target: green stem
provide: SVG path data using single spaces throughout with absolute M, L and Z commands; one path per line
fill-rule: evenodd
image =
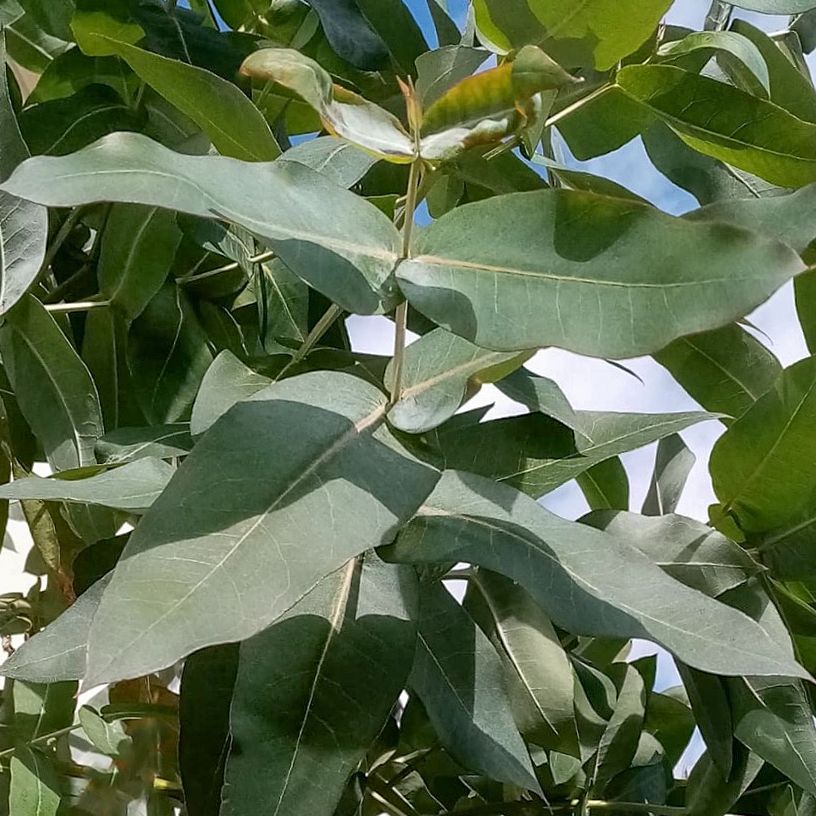
M 12 756 L 19 747 L 28 747 L 41 744 L 68 734 L 81 728 L 81 723 L 75 723 L 72 725 L 34 738 L 21 746 L 18 746 L 0 751 L 0 759 Z
M 342 312 L 341 307 L 336 304 L 332 304 L 318 321 L 308 334 L 301 345 L 296 351 L 291 359 L 278 374 L 275 379 L 278 380 L 292 367 L 304 359 L 335 321 Z
M 207 279 L 220 274 L 238 269 L 242 265 L 238 262 L 232 262 L 223 266 L 200 273 L 191 273 L 176 279 L 176 283 L 180 285 L 185 285 Z M 246 260 L 246 264 L 251 264 L 262 263 L 271 259 L 276 255 L 273 251 L 267 251 L 251 257 Z
M 612 83 L 605 83 L 591 92 L 577 100 L 551 116 L 545 121 L 544 128 L 552 126 L 566 118 L 578 109 L 607 91 L 612 87 Z
M 59 250 L 74 228 L 82 215 L 84 211 L 84 207 L 78 207 L 71 211 L 59 229 L 53 241 L 47 249 L 37 275 L 37 280 L 41 279 L 49 268 Z
M 73 313 L 77 312 L 88 311 L 99 308 L 107 308 L 111 305 L 109 300 L 100 300 L 98 301 L 89 301 L 55 304 L 44 304 L 45 309 L 52 313 Z

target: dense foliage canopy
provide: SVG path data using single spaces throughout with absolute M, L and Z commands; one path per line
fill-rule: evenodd
M 663 24 L 671 0 L 472 0 L 463 19 L 442 0 L 96 0 L 0 0 L 0 408 L 0 502 L 5 526 L 9 501 L 19 500 L 34 542 L 22 591 L 1 596 L 0 812 L 18 816 L 380 816 L 593 813 L 786 816 L 816 815 L 816 355 L 783 369 L 744 317 L 792 279 L 802 331 L 816 352 L 816 95 L 803 55 L 816 47 L 816 0 L 742 0 L 740 8 L 791 16 L 789 28 L 769 36 L 714 2 L 703 32 Z M 605 413 L 574 410 L 557 384 L 524 366 L 544 346 L 613 361 L 652 355 L 702 408 L 688 413 Z M 701 205 L 683 217 L 670 216 L 622 186 L 563 163 L 564 143 L 578 160 L 606 154 L 640 136 L 653 166 Z M 709 463 L 716 502 L 706 523 L 674 513 L 694 459 L 680 433 L 704 420 L 723 424 Z M 351 313 L 394 320 L 393 357 L 352 350 L 343 319 Z M 622 453 L 658 442 L 653 480 L 641 512 L 632 512 Z M 683 686 L 655 690 L 656 658 L 628 658 L 632 639 L 653 641 L 674 656 Z M 459 410 L 487 382 L 529 410 L 516 417 L 484 420 L 484 410 Z M 576 479 L 592 511 L 577 521 L 563 520 L 536 500 Z M 696 729 L 706 749 L 686 780 L 674 769 Z

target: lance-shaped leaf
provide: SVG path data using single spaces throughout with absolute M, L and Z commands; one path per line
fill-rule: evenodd
M 7 315 L 5 324 L 0 331 L 0 350 L 21 411 L 42 444 L 49 462 L 57 470 L 76 468 L 95 463 L 93 450 L 96 439 L 103 434 L 103 423 L 96 388 L 86 367 L 53 318 L 34 296 L 27 296 Z
M 749 617 L 675 581 L 636 549 L 607 534 L 558 518 L 529 498 L 512 489 L 470 474 L 446 471 L 435 490 L 389 551 L 389 557 L 409 563 L 444 563 L 467 561 L 501 573 L 521 583 L 557 625 L 574 633 L 602 637 L 644 638 L 661 644 L 681 660 L 709 672 L 731 675 L 751 674 L 807 677 L 807 673 L 788 656 L 786 650 Z
M 463 402 L 484 383 L 500 379 L 523 363 L 530 353 L 519 354 L 496 352 L 482 349 L 465 340 L 442 329 L 434 329 L 407 347 L 403 358 L 402 386 L 399 399 L 389 411 L 389 419 L 394 426 L 407 432 L 422 433 L 441 424 L 452 416 Z M 393 383 L 394 366 L 392 361 L 386 370 L 385 382 L 388 387 Z
M 62 799 L 60 791 L 61 781 L 51 758 L 36 748 L 22 746 L 16 749 L 11 759 L 10 770 L 9 808 L 17 816 L 56 816 Z
M 353 92 L 333 83 L 330 75 L 318 63 L 295 50 L 280 48 L 258 50 L 247 58 L 240 69 L 243 74 L 268 82 L 273 82 L 294 92 L 318 112 L 324 127 L 328 132 L 346 139 L 379 157 L 396 163 L 408 163 L 414 160 L 415 150 L 412 138 L 393 114 Z
M 537 43 L 561 63 L 568 66 L 577 65 L 593 66 L 600 71 L 606 71 L 635 50 L 649 37 L 671 4 L 670 0 L 585 0 L 577 4 L 571 0 L 476 0 L 474 6 L 478 31 L 482 40 L 501 50 L 508 50 L 530 43 Z
M 816 124 L 804 122 L 777 105 L 716 80 L 666 65 L 627 66 L 617 74 L 616 83 L 630 96 L 645 105 L 673 128 L 688 145 L 703 154 L 719 159 L 780 186 L 799 187 L 816 180 Z
M 168 483 L 174 471 L 173 467 L 160 459 L 143 459 L 136 462 L 96 473 L 91 469 L 91 475 L 86 475 L 85 471 L 62 471 L 59 477 L 44 478 L 33 476 L 16 480 L 9 484 L 0 486 L 0 498 L 21 500 L 32 499 L 73 502 L 100 505 L 131 512 L 140 512 L 149 507 Z
M 281 161 L 295 161 L 305 165 L 329 178 L 340 186 L 348 188 L 357 183 L 372 167 L 376 163 L 376 159 L 350 142 L 329 136 L 321 136 L 301 143 L 292 147 L 281 156 Z
M 223 351 L 213 361 L 203 378 L 193 407 L 190 430 L 193 435 L 197 436 L 203 433 L 235 404 L 253 396 L 271 383 L 271 379 L 254 371 L 244 364 L 229 351 Z
M 295 377 L 272 385 L 229 410 L 201 439 L 132 535 L 94 620 L 89 649 L 88 685 L 114 678 L 134 677 L 165 666 L 202 647 L 247 638 L 277 619 L 325 576 L 362 551 L 390 541 L 395 528 L 411 516 L 436 482 L 439 473 L 406 451 L 383 425 L 387 402 L 384 393 L 352 375 L 326 371 Z M 223 502 L 225 483 L 240 502 Z M 224 608 L 240 609 L 239 615 L 222 615 Z
M 575 411 L 577 426 L 574 432 L 544 416 L 535 414 L 494 420 L 487 423 L 445 426 L 438 430 L 437 436 L 447 467 L 474 472 L 507 483 L 533 496 L 538 497 L 573 479 L 599 463 L 681 431 L 699 422 L 715 419 L 717 415 L 698 412 L 666 414 L 636 414 Z
M 449 89 L 473 73 L 490 55 L 488 51 L 463 45 L 451 45 L 429 51 L 419 56 L 416 61 L 417 76 L 416 89 L 425 107 L 430 106 Z
M 754 780 L 762 767 L 762 759 L 737 744 L 735 760 L 728 775 L 723 775 L 708 752 L 699 759 L 689 776 L 687 798 L 689 816 L 724 816 Z
M 679 433 L 660 439 L 657 447 L 654 470 L 642 511 L 644 515 L 660 516 L 675 512 L 681 495 L 696 458 L 692 451 L 687 447 Z
M 86 673 L 87 642 L 92 618 L 96 612 L 103 592 L 110 579 L 108 575 L 99 580 L 78 598 L 76 602 L 39 633 L 22 644 L 0 668 L 0 674 L 7 677 L 35 683 L 52 683 L 81 679 Z
M 409 685 L 418 695 L 441 742 L 454 758 L 466 768 L 481 772 L 494 779 L 535 791 L 540 791 L 529 755 L 517 729 L 504 683 L 504 670 L 498 655 L 488 638 L 440 583 L 421 585 L 418 643 Z
M 131 320 L 137 317 L 158 292 L 167 278 L 182 237 L 172 213 L 158 208 L 133 205 L 116 205 L 111 210 L 103 232 L 99 262 L 97 267 L 101 293 Z
M 193 443 L 190 434 L 190 427 L 184 422 L 170 425 L 147 427 L 123 427 L 111 432 L 98 440 L 94 450 L 100 464 L 115 465 L 151 457 L 165 459 L 186 455 L 192 448 Z
M 742 327 L 735 324 L 716 330 L 680 338 L 652 356 L 665 367 L 679 384 L 705 409 L 737 418 L 746 412 L 761 395 L 769 390 L 781 372 L 781 366 L 774 355 Z
M 764 395 L 744 414 L 732 424 L 714 446 L 710 460 L 710 467 L 715 493 L 722 504 L 721 513 L 732 515 L 744 532 L 753 533 L 769 531 L 798 520 L 808 510 L 813 509 L 812 461 L 816 453 L 816 441 L 811 431 L 816 413 L 816 357 L 809 357 L 785 369 L 771 390 Z
M 596 511 L 582 517 L 581 522 L 602 530 L 640 551 L 671 576 L 681 582 L 714 597 L 743 584 L 760 571 L 760 567 L 740 546 L 709 526 L 689 518 L 673 514 L 658 516 L 649 516 L 626 512 Z
M 37 157 L 24 163 L 2 187 L 8 192 L 50 206 L 69 206 L 106 200 L 164 207 L 207 218 L 219 217 L 244 227 L 268 243 L 292 271 L 349 311 L 365 314 L 388 308 L 393 298 L 392 272 L 399 254 L 400 236 L 391 222 L 375 207 L 299 163 L 283 162 L 251 166 L 225 157 L 180 155 L 139 134 L 114 134 L 71 156 L 60 158 Z
M 574 674 L 568 658 L 549 619 L 524 589 L 503 576 L 486 570 L 480 570 L 469 582 L 463 605 L 493 643 L 505 667 L 505 678 L 515 721 L 521 733 L 534 744 L 576 756 L 579 750 L 574 710 Z
M 269 815 L 284 814 L 295 816 L 334 812 L 347 781 L 385 724 L 410 672 L 416 644 L 417 582 L 414 570 L 381 562 L 374 553 L 351 561 L 326 579 L 270 628 L 242 644 L 230 715 L 231 749 L 227 762 L 221 816 L 243 816 L 260 801 L 266 802 Z
M 668 216 L 645 204 L 578 191 L 549 190 L 509 195 L 459 207 L 432 224 L 417 239 L 412 257 L 398 265 L 397 276 L 409 303 L 435 322 L 485 348 L 511 350 L 553 345 L 591 356 L 617 359 L 655 352 L 680 336 L 721 326 L 745 314 L 804 268 L 800 259 L 785 245 L 723 224 L 702 224 Z
M 585 438 L 580 432 L 582 426 L 578 415 L 573 409 L 563 392 L 556 382 L 548 378 L 534 375 L 525 369 L 514 372 L 497 383 L 497 387 L 505 396 L 526 406 L 530 411 L 540 413 L 555 419 L 574 431 L 580 431 L 575 441 L 580 446 Z
M 630 487 L 627 472 L 619 457 L 615 456 L 604 460 L 592 466 L 578 475 L 576 480 L 591 510 L 602 510 L 609 509 L 625 511 L 629 509 Z
M 376 71 L 385 67 L 390 55 L 387 45 L 371 26 L 355 0 L 309 0 L 309 4 L 317 13 L 328 42 L 339 56 L 359 69 L 370 71 Z

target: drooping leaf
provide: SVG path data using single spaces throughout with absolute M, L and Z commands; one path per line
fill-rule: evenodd
M 576 480 L 592 510 L 602 510 L 606 509 L 629 510 L 629 480 L 625 469 L 620 459 L 616 456 L 603 460 L 577 475 Z
M 103 235 L 99 262 L 97 267 L 101 293 L 131 320 L 136 319 L 161 288 L 167 277 L 182 237 L 171 212 L 157 208 L 134 205 L 115 205 L 108 216 Z
M 34 476 L 16 480 L 10 484 L 0 486 L 0 498 L 77 502 L 85 504 L 95 504 L 131 512 L 140 512 L 149 507 L 165 487 L 173 473 L 174 469 L 160 459 L 145 459 L 110 470 L 86 476 L 81 472 L 63 471 L 58 478 L 45 478 Z
M 726 162 L 778 185 L 788 187 L 800 187 L 816 180 L 816 149 L 813 145 L 816 134 L 816 125 L 803 121 L 770 102 L 713 79 L 666 65 L 627 66 L 617 74 L 616 82 L 626 93 L 646 106 L 673 128 L 686 143 L 699 152 Z
M 811 431 L 813 413 L 816 409 L 816 358 L 811 357 L 796 363 L 783 371 L 772 389 L 758 399 L 752 407 L 731 425 L 712 450 L 710 465 L 714 490 L 722 505 L 720 513 L 731 515 L 746 533 L 755 533 L 772 530 L 799 519 L 802 514 L 813 507 L 813 491 L 810 478 L 813 438 Z
M 525 746 L 514 723 L 511 705 L 504 687 L 503 666 L 493 646 L 481 630 L 440 584 L 421 585 L 418 645 L 409 684 L 422 701 L 435 730 L 445 747 L 464 767 L 479 771 L 504 782 L 537 791 L 539 787 Z
M 95 463 L 93 449 L 97 438 L 104 432 L 96 387 L 87 369 L 71 344 L 52 317 L 33 296 L 26 296 L 6 317 L 6 321 L 0 332 L 0 351 L 19 406 L 28 423 L 42 444 L 49 462 L 57 470 L 76 468 Z
M 504 665 L 507 688 L 516 724 L 523 735 L 537 745 L 555 749 L 573 756 L 578 753 L 578 737 L 573 707 L 574 677 L 570 662 L 549 620 L 540 608 L 521 587 L 501 575 L 480 569 L 478 574 L 470 580 L 464 606 L 494 645 Z
M 566 0 L 477 0 L 474 4 L 478 31 L 482 40 L 505 51 L 531 42 L 537 43 L 561 63 L 567 66 L 588 65 L 602 71 L 610 69 L 620 60 L 634 51 L 649 37 L 670 5 L 670 0 L 586 0 L 577 5 Z
M 806 674 L 760 626 L 745 615 L 675 581 L 639 551 L 609 535 L 557 517 L 521 493 L 470 474 L 446 471 L 428 500 L 401 533 L 388 557 L 411 563 L 426 563 L 466 561 L 497 571 L 521 583 L 557 625 L 574 633 L 603 637 L 642 637 L 659 643 L 683 661 L 711 673 L 798 676 Z M 699 627 L 700 619 L 708 622 L 704 634 Z
M 532 193 L 518 193 L 457 208 L 431 225 L 417 240 L 412 257 L 400 264 L 396 274 L 410 304 L 435 322 L 483 347 L 510 350 L 553 345 L 591 356 L 618 359 L 656 351 L 680 336 L 719 327 L 743 315 L 803 268 L 800 260 L 783 245 L 719 224 L 703 224 L 673 218 L 642 204 L 575 191 L 549 190 Z
M 373 29 L 361 12 L 356 0 L 309 0 L 309 5 L 316 11 L 327 39 L 334 50 L 339 56 L 356 67 L 368 71 L 375 71 L 384 67 L 389 55 L 387 46 Z
M 100 677 L 132 677 L 171 663 L 197 649 L 250 636 L 278 618 L 322 578 L 359 553 L 390 540 L 395 527 L 410 517 L 438 479 L 438 472 L 410 455 L 384 427 L 386 396 L 369 384 L 351 375 L 325 371 L 296 377 L 272 385 L 231 409 L 203 436 L 131 537 L 97 613 L 90 641 L 87 683 L 92 686 Z M 224 482 L 240 486 L 241 504 L 228 506 L 220 498 Z M 238 617 L 220 615 L 219 606 L 239 599 L 244 613 Z M 173 582 L 165 581 L 169 562 L 174 564 Z
M 138 134 L 115 134 L 86 149 L 66 158 L 34 158 L 23 164 L 3 187 L 9 192 L 51 206 L 66 206 L 105 200 L 166 207 L 210 219 L 215 215 L 245 227 L 269 243 L 290 269 L 346 309 L 358 313 L 374 313 L 393 298 L 392 270 L 398 257 L 400 238 L 392 223 L 374 207 L 295 161 L 251 166 L 218 156 L 182 156 Z M 331 212 L 332 218 L 319 216 Z
M 203 433 L 235 404 L 253 396 L 271 383 L 271 379 L 254 371 L 244 364 L 228 351 L 223 351 L 213 361 L 203 378 L 193 407 L 190 427 L 190 431 L 195 437 Z
M 707 525 L 689 518 L 673 514 L 657 516 L 638 515 L 634 513 L 610 511 L 597 511 L 582 517 L 581 522 L 600 529 L 639 550 L 673 578 L 714 598 L 742 584 L 760 571 L 761 567 L 738 545 Z
M 383 563 L 373 553 L 353 560 L 323 581 L 270 628 L 242 644 L 230 718 L 231 750 L 226 766 L 222 810 L 223 816 L 240 816 L 253 808 L 256 801 L 268 801 L 270 814 L 333 813 L 348 779 L 382 729 L 410 671 L 416 640 L 417 585 L 413 570 Z M 274 696 L 266 693 L 271 684 L 275 689 Z
M 102 437 L 97 442 L 95 448 L 96 459 L 102 464 L 117 465 L 151 457 L 164 459 L 186 455 L 192 448 L 193 443 L 190 434 L 190 426 L 184 423 L 147 427 L 128 427 L 118 428 Z
M 675 512 L 680 497 L 696 458 L 679 435 L 671 435 L 660 440 L 657 447 L 654 470 L 642 511 L 644 515 L 660 516 Z
M 742 327 L 735 324 L 724 328 L 680 338 L 652 356 L 665 367 L 679 384 L 706 410 L 720 412 L 734 418 L 741 416 L 765 393 L 770 389 L 782 370 L 778 361 L 771 352 Z
M 201 381 L 212 360 L 207 340 L 190 303 L 182 289 L 172 284 L 165 284 L 131 324 L 128 333 L 127 358 L 136 398 L 145 417 L 154 425 L 188 420 Z
M 516 354 L 487 351 L 441 329 L 434 329 L 407 347 L 403 360 L 402 387 L 398 401 L 389 410 L 389 420 L 398 429 L 413 433 L 421 433 L 438 426 L 453 415 L 465 399 L 482 385 L 500 379 L 524 362 L 529 353 Z M 392 362 L 386 370 L 385 382 L 390 388 L 393 382 L 394 367 Z

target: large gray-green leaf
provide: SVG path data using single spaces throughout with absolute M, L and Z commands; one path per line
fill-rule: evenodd
M 639 550 L 672 577 L 685 584 L 715 597 L 742 584 L 762 569 L 740 546 L 705 524 L 680 515 L 647 516 L 634 513 L 610 511 L 595 511 L 583 517 L 581 522 L 602 530 L 628 545 Z
M 530 353 L 504 353 L 485 350 L 438 327 L 420 338 L 406 348 L 403 361 L 402 384 L 399 399 L 389 411 L 389 421 L 400 430 L 415 433 L 425 432 L 441 424 L 452 416 L 464 401 L 483 384 L 498 380 L 522 364 Z M 385 383 L 389 387 L 393 384 L 394 366 L 392 361 L 386 370 Z
M 400 535 L 389 556 L 409 563 L 470 562 L 497 571 L 521 583 L 557 625 L 574 633 L 602 637 L 640 637 L 657 642 L 686 663 L 713 673 L 796 676 L 807 677 L 807 672 L 788 657 L 786 649 L 769 636 L 762 627 L 742 613 L 721 604 L 671 578 L 641 552 L 610 535 L 558 518 L 521 493 L 470 474 L 447 471 L 425 504 Z
M 247 638 L 279 618 L 323 577 L 363 551 L 390 541 L 396 528 L 411 516 L 436 482 L 439 473 L 406 451 L 384 426 L 387 397 L 364 380 L 339 372 L 308 373 L 272 385 L 229 410 L 201 439 L 132 535 L 95 617 L 90 640 L 87 686 L 115 678 L 134 677 L 168 665 L 201 647 Z M 240 502 L 224 502 L 225 485 Z
M 101 293 L 131 320 L 137 317 L 161 288 L 167 278 L 182 237 L 172 213 L 158 208 L 133 205 L 114 205 L 108 217 L 102 238 L 101 251 L 97 268 Z
M 399 253 L 400 237 L 392 223 L 375 207 L 298 162 L 278 162 L 252 165 L 217 156 L 186 156 L 174 152 L 139 134 L 114 134 L 67 158 L 35 157 L 20 166 L 2 188 L 15 195 L 52 206 L 64 206 L 108 200 L 164 207 L 207 218 L 220 217 L 244 227 L 266 241 L 295 273 L 349 311 L 368 314 L 389 306 L 393 298 L 392 272 Z
M 805 511 L 814 509 L 814 493 L 812 481 L 812 462 L 816 452 L 816 442 L 812 430 L 816 415 L 816 357 L 809 357 L 796 363 L 783 371 L 772 389 L 760 398 L 751 408 L 732 424 L 714 446 L 710 460 L 710 466 L 715 493 L 722 504 L 721 513 L 732 515 L 744 532 L 753 533 L 768 531 L 798 520 Z
M 144 308 L 138 318 L 131 323 L 128 333 L 127 358 L 136 398 L 142 411 L 149 422 L 156 424 L 173 423 L 189 419 L 193 403 L 203 377 L 212 361 L 208 340 L 184 291 L 174 284 L 168 283 L 163 286 Z
M 221 416 L 237 403 L 249 398 L 270 384 L 273 380 L 252 370 L 230 352 L 225 350 L 218 355 L 207 370 L 203 378 L 193 406 L 190 431 L 195 436 L 202 434 Z
M 485 570 L 479 570 L 477 575 L 470 579 L 464 606 L 491 640 L 504 664 L 507 688 L 516 724 L 523 735 L 537 745 L 577 756 L 579 749 L 574 710 L 574 674 L 568 658 L 549 619 L 526 591 L 502 575 Z
M 226 767 L 221 816 L 244 816 L 263 801 L 270 816 L 333 813 L 349 777 L 380 732 L 409 675 L 416 643 L 417 583 L 413 569 L 383 563 L 373 554 L 354 559 L 324 580 L 271 627 L 242 644 L 230 715 L 231 749 Z
M 301 163 L 322 174 L 342 187 L 350 188 L 361 179 L 376 162 L 375 158 L 349 142 L 332 136 L 321 136 L 301 143 L 287 150 L 281 157 L 281 161 L 293 161 Z
M 52 759 L 37 749 L 22 746 L 16 749 L 10 764 L 10 782 L 9 805 L 14 816 L 56 816 L 62 797 L 60 791 L 61 784 Z
M 708 77 L 690 73 L 669 65 L 627 66 L 617 74 L 616 82 L 626 93 L 646 106 L 672 127 L 689 146 L 706 155 L 719 159 L 781 186 L 800 187 L 816 180 L 816 125 L 800 119 L 775 104 Z
M 169 481 L 174 471 L 173 467 L 160 459 L 146 458 L 130 464 L 88 476 L 65 471 L 59 477 L 44 478 L 33 476 L 16 480 L 9 484 L 0 486 L 0 499 L 36 499 L 50 501 L 61 501 L 100 505 L 131 512 L 141 512 L 150 507 Z
M 546 377 L 536 376 L 524 369 L 514 372 L 497 383 L 497 387 L 507 397 L 524 405 L 531 411 L 540 413 L 555 419 L 574 431 L 578 431 L 580 427 L 580 420 L 561 389 L 556 382 Z M 580 434 L 576 442 L 580 445 L 583 438 Z
M 437 435 L 447 467 L 474 472 L 507 483 L 533 496 L 538 497 L 575 478 L 596 464 L 683 430 L 699 422 L 714 419 L 717 415 L 698 412 L 667 414 L 639 414 L 592 412 L 575 412 L 577 424 L 575 433 L 544 416 L 535 414 L 495 420 L 477 425 L 471 424 L 440 428 Z
M 183 422 L 169 425 L 145 427 L 125 427 L 116 429 L 98 440 L 94 450 L 100 464 L 115 465 L 151 457 L 164 459 L 187 455 L 193 444 L 190 434 L 190 427 Z
M 815 8 L 813 0 L 736 0 L 732 5 L 766 14 L 793 14 L 810 10 Z
M 687 447 L 679 433 L 660 439 L 657 447 L 654 470 L 642 511 L 644 515 L 659 516 L 675 512 L 684 487 L 696 459 L 692 451 Z
M 65 611 L 43 630 L 20 646 L 0 668 L 0 672 L 3 676 L 35 683 L 51 683 L 82 679 L 86 670 L 87 641 L 92 618 L 98 607 L 102 594 L 110 579 L 110 574 L 99 580 L 78 598 L 74 604 Z
M 6 321 L 0 332 L 0 351 L 21 412 L 42 444 L 49 462 L 55 470 L 71 469 L 95 463 L 93 449 L 97 438 L 103 434 L 103 424 L 96 387 L 87 369 L 74 348 L 42 304 L 32 296 L 26 296 L 6 317 Z
M 409 685 L 420 697 L 442 745 L 466 768 L 481 772 L 494 779 L 536 791 L 540 790 L 527 750 L 514 722 L 511 704 L 504 686 L 504 669 L 498 655 L 487 637 L 440 583 L 421 585 L 418 643 Z
M 723 328 L 678 339 L 654 355 L 654 359 L 666 368 L 680 385 L 705 409 L 726 414 L 730 417 L 739 417 L 763 394 L 769 390 L 781 372 L 781 367 L 775 356 L 743 328 L 735 324 Z
M 720 224 L 693 222 L 668 216 L 645 204 L 578 191 L 548 190 L 513 194 L 459 207 L 432 224 L 416 241 L 412 257 L 397 268 L 400 285 L 412 305 L 435 322 L 483 347 L 509 351 L 551 345 L 602 358 L 623 358 L 656 351 L 681 336 L 718 327 L 737 319 L 767 298 L 780 285 L 803 270 L 802 262 L 783 244 Z

